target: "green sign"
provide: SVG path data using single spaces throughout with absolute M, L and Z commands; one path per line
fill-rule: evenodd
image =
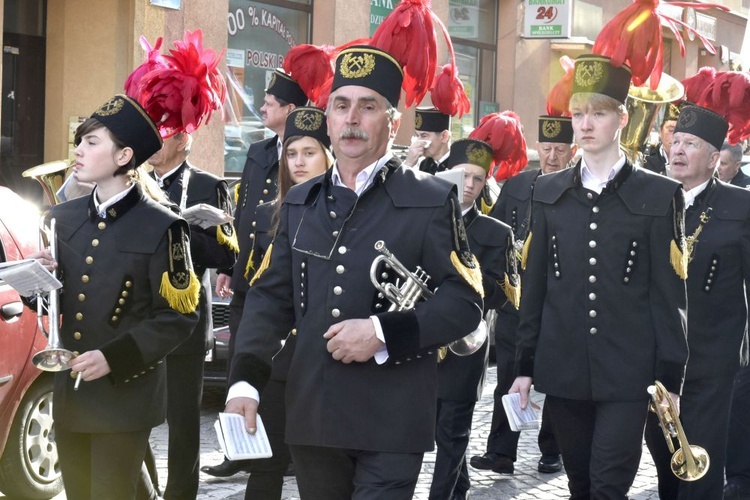
M 500 107 L 499 103 L 495 102 L 485 101 L 480 101 L 479 106 L 479 119 L 485 116 L 499 111 Z
M 389 15 L 398 4 L 400 0 L 370 0 L 370 35 L 371 37 L 387 15 Z
M 534 37 L 557 36 L 562 36 L 562 25 L 539 25 L 533 26 L 533 24 L 530 28 L 530 36 Z

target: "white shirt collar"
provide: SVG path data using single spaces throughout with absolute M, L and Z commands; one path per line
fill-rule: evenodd
M 623 154 L 611 169 L 606 180 L 602 180 L 593 173 L 588 167 L 584 158 L 581 159 L 581 177 L 582 183 L 585 188 L 600 194 L 609 181 L 611 181 L 619 172 L 625 164 L 626 158 Z
M 92 194 L 95 207 L 99 216 L 106 219 L 106 213 L 107 209 L 116 203 L 124 198 L 134 187 L 134 185 L 131 185 L 123 191 L 112 197 L 106 201 L 102 203 L 98 202 L 97 188 L 94 189 L 93 196 Z
M 685 208 L 692 206 L 694 202 L 698 195 L 703 192 L 706 188 L 711 179 L 710 178 L 703 183 L 687 191 L 684 191 L 685 195 Z
M 179 169 L 182 165 L 182 163 L 181 163 L 174 168 L 163 175 L 161 177 L 154 169 L 154 175 L 155 179 L 160 187 L 164 188 L 164 180 L 170 176 Z
M 374 182 L 375 176 L 392 157 L 392 153 L 388 152 L 387 154 L 358 173 L 356 177 L 354 190 L 358 197 Z M 333 186 L 340 186 L 347 187 L 342 180 L 338 169 L 337 160 L 332 167 L 332 174 L 331 178 Z

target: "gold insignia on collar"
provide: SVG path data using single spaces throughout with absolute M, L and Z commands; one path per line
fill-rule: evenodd
M 270 89 L 274 86 L 276 79 L 277 76 L 275 72 L 273 72 L 269 81 L 267 88 Z
M 551 139 L 556 137 L 560 134 L 561 130 L 561 125 L 558 121 L 552 120 L 548 120 L 543 123 L 542 132 L 545 138 Z
M 418 113 L 415 117 L 415 129 L 417 130 L 421 130 L 423 123 L 423 119 L 422 115 Z
M 107 212 L 112 218 L 117 217 L 117 212 L 115 208 L 110 208 Z
M 486 169 L 489 168 L 491 161 L 491 154 L 484 148 L 475 144 L 472 144 L 467 147 L 466 154 L 468 160 L 471 163 Z
M 591 87 L 602 79 L 604 72 L 604 67 L 602 63 L 597 61 L 579 62 L 576 66 L 574 79 L 577 85 L 581 87 Z
M 98 109 L 95 114 L 102 116 L 110 116 L 118 113 L 122 108 L 124 104 L 124 100 L 120 97 L 113 97 Z
M 375 57 L 370 54 L 364 54 L 356 55 L 352 53 L 346 53 L 342 59 L 340 66 L 340 73 L 344 78 L 357 79 L 365 77 L 371 74 L 375 67 Z
M 315 112 L 302 111 L 297 114 L 294 121 L 295 126 L 300 130 L 307 131 L 315 131 L 321 128 L 322 122 L 322 114 Z
M 679 122 L 679 128 L 689 128 L 696 124 L 698 117 L 694 110 L 687 108 L 680 113 Z

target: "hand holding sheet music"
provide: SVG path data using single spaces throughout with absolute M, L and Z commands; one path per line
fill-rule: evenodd
M 220 209 L 206 203 L 200 203 L 187 208 L 182 213 L 183 218 L 191 225 L 197 225 L 204 229 L 230 222 L 235 218 Z
M 220 446 L 226 457 L 230 460 L 265 458 L 272 457 L 272 450 L 260 415 L 256 416 L 257 431 L 252 435 L 246 430 L 244 416 L 233 413 L 219 413 L 218 418 L 214 425 Z
M 36 259 L 24 259 L 26 260 L 11 261 L 0 264 L 0 278 L 17 291 L 21 296 L 28 297 L 35 295 L 39 293 L 48 292 L 61 288 L 62 284 Z
M 532 430 L 539 428 L 539 418 L 537 413 L 534 409 L 530 400 L 525 409 L 521 409 L 521 397 L 520 393 L 507 394 L 502 396 L 502 401 L 509 425 L 512 431 Z

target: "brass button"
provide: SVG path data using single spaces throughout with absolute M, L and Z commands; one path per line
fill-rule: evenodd
M 121 305 L 125 304 L 125 300 L 121 298 L 118 301 L 119 304 Z
M 74 336 L 73 334 L 75 340 L 80 340 L 82 336 L 82 334 L 78 331 L 74 332 Z
M 86 297 L 85 294 L 82 293 L 78 295 L 78 299 L 80 303 L 81 302 L 85 301 Z
M 84 283 L 89 283 L 90 279 L 88 275 L 84 275 L 81 277 L 81 281 Z
M 251 225 L 253 226 L 251 227 L 256 227 L 257 224 L 256 221 L 253 221 Z
M 80 352 L 78 351 L 73 351 L 74 356 L 76 356 L 80 355 Z
M 261 198 L 258 203 L 259 204 L 263 204 L 264 202 L 263 198 L 262 200 Z
M 132 287 L 132 281 L 129 280 L 125 282 L 125 286 L 129 288 Z
M 129 293 L 126 291 L 122 291 L 121 294 L 122 297 L 128 297 Z
M 89 256 L 87 256 L 85 260 L 86 264 L 92 264 L 94 260 L 93 257 Z
M 96 247 L 97 246 L 99 245 L 99 241 L 98 239 L 94 239 L 93 241 L 92 239 L 92 246 Z
M 119 307 L 115 309 L 115 311 L 118 315 L 119 314 L 122 312 L 121 307 L 120 309 Z
M 75 316 L 78 321 L 79 319 L 79 321 L 83 319 L 83 314 L 81 312 L 77 312 Z
M 254 239 L 255 238 L 255 234 L 253 233 L 252 232 L 249 236 L 250 239 Z
M 78 374 L 78 372 L 72 371 L 70 372 L 70 376 L 72 379 L 76 379 Z
M 298 329 L 294 328 L 291 330 L 291 334 L 293 335 L 297 335 L 297 330 Z
M 264 189 L 263 192 L 264 195 L 270 194 L 269 193 L 268 189 Z
M 269 178 L 267 178 L 266 181 L 267 184 L 271 184 L 272 182 L 273 181 Z
M 99 222 L 98 225 L 98 229 L 103 230 L 106 228 L 106 223 L 104 222 Z
M 118 321 L 119 319 L 119 317 L 117 316 L 112 316 L 111 320 L 114 322 Z

